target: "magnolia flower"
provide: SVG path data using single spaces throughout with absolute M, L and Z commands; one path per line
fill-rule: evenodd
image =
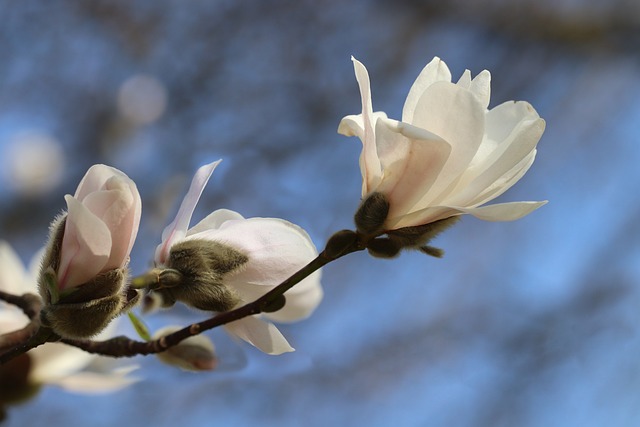
M 362 63 L 352 58 L 361 94 L 362 114 L 343 117 L 337 132 L 347 136 L 358 136 L 363 144 L 360 166 L 363 178 L 362 191 L 363 201 L 374 195 L 378 201 L 370 204 L 384 206 L 385 210 L 375 231 L 380 232 L 428 224 L 462 214 L 470 214 L 480 219 L 492 221 L 509 221 L 523 217 L 547 202 L 516 202 L 481 206 L 501 195 L 521 178 L 533 163 L 536 153 L 536 146 L 545 128 L 545 123 L 529 103 L 508 101 L 489 110 L 490 84 L 490 73 L 485 70 L 472 79 L 468 69 L 457 82 L 452 84 L 450 70 L 437 56 L 422 71 L 411 88 L 404 105 L 401 121 L 389 119 L 384 112 L 373 112 L 368 72 Z
M 129 301 L 122 288 L 126 279 L 129 256 L 138 230 L 141 212 L 141 200 L 134 182 L 119 170 L 103 165 L 94 165 L 88 171 L 80 183 L 74 196 L 65 196 L 68 212 L 55 219 L 51 227 L 51 234 L 39 277 L 40 293 L 45 303 L 44 318 L 58 334 L 68 337 L 88 337 L 100 332 L 112 318 L 119 314 Z
M 81 393 L 94 393 L 116 391 L 129 385 L 137 380 L 127 375 L 133 368 L 126 368 L 88 371 L 88 367 L 95 367 L 102 358 L 67 345 L 56 343 L 47 343 L 19 356 L 8 363 L 0 367 L 0 409 L 5 404 L 23 400 L 35 394 L 43 385 L 55 385 L 70 391 Z M 0 290 L 17 295 L 37 292 L 36 283 L 36 273 L 39 257 L 32 264 L 30 271 L 26 271 L 13 249 L 5 241 L 0 241 Z M 2 347 L 2 335 L 22 328 L 27 324 L 28 320 L 20 309 L 12 305 L 0 302 L 0 351 Z M 99 336 L 104 340 L 114 333 L 115 324 L 113 323 Z
M 155 257 L 159 281 L 155 291 L 161 293 L 168 306 L 178 299 L 197 308 L 225 311 L 253 301 L 272 289 L 317 256 L 317 251 L 307 233 L 301 228 L 285 220 L 272 218 L 244 218 L 238 213 L 225 209 L 215 211 L 194 226 L 189 228 L 192 213 L 209 178 L 220 160 L 202 167 L 198 170 L 173 222 L 164 230 L 161 244 L 157 247 Z M 314 311 L 323 296 L 319 270 L 285 293 L 286 303 L 279 311 L 244 318 L 225 325 L 227 331 L 269 354 L 279 354 L 294 350 L 271 321 L 292 322 L 306 318 Z
M 85 283 L 100 273 L 114 269 L 126 267 L 137 233 L 141 214 L 141 200 L 135 183 L 119 170 L 105 165 L 94 165 L 89 169 L 79 185 L 74 196 L 66 195 L 65 199 L 68 207 L 68 211 L 60 253 L 60 264 L 57 273 L 59 290 L 63 290 L 76 287 Z

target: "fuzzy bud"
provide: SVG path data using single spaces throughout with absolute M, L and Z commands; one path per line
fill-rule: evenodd
M 74 196 L 65 196 L 68 210 L 53 221 L 38 280 L 39 292 L 44 304 L 41 316 L 44 325 L 53 329 L 58 335 L 68 338 L 85 338 L 93 336 L 102 331 L 111 320 L 136 302 L 138 297 L 137 292 L 125 288 L 128 271 L 127 266 L 130 252 L 138 230 L 141 207 L 141 201 L 135 185 L 124 173 L 104 165 L 96 165 L 90 168 L 78 187 Z
M 390 206 L 386 196 L 378 192 L 373 192 L 366 197 L 361 203 L 355 215 L 354 220 L 358 231 L 365 235 L 372 235 L 381 234 L 383 231 L 383 227 L 388 215 Z
M 236 250 L 219 242 L 207 240 L 193 239 L 181 241 L 172 246 L 165 267 L 153 269 L 146 275 L 155 278 L 147 286 L 149 290 L 160 295 L 164 307 L 172 306 L 177 300 L 196 308 L 207 311 L 214 311 L 221 312 L 230 310 L 238 304 L 241 300 L 237 292 L 223 283 L 224 275 L 240 268 L 248 261 L 248 257 Z
M 207 337 L 203 335 L 195 335 L 184 340 L 163 352 L 157 354 L 158 359 L 167 364 L 179 367 L 182 369 L 190 371 L 209 371 L 215 369 L 217 362 L 213 342 Z M 161 329 L 154 334 L 153 339 L 157 339 L 175 332 L 181 329 L 180 327 L 169 326 Z

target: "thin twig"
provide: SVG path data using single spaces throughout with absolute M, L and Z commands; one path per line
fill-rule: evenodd
M 68 339 L 63 339 L 59 341 L 91 353 L 114 357 L 128 357 L 158 353 L 164 351 L 189 337 L 214 328 L 246 317 L 264 312 L 287 291 L 325 265 L 341 257 L 353 252 L 360 251 L 366 248 L 365 238 L 347 230 L 343 232 L 336 233 L 329 241 L 325 250 L 314 259 L 276 287 L 261 297 L 254 301 L 236 309 L 218 314 L 213 317 L 198 323 L 192 324 L 176 332 L 148 342 L 137 341 L 124 336 L 120 336 L 104 341 L 99 341 Z M 33 337 L 32 342 L 40 341 L 44 342 L 54 340 L 59 337 L 47 333 L 41 327 L 37 338 Z M 14 357 L 29 349 L 27 344 L 24 351 L 13 349 L 10 357 Z M 6 353 L 0 356 L 0 365 L 10 359 Z

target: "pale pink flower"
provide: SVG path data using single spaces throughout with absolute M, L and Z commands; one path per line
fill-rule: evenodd
M 507 221 L 521 218 L 547 202 L 516 202 L 481 206 L 501 195 L 521 178 L 533 163 L 536 153 L 536 146 L 545 128 L 545 123 L 529 103 L 508 101 L 489 110 L 490 86 L 490 73 L 485 70 L 472 79 L 469 70 L 465 71 L 457 83 L 452 83 L 450 71 L 444 62 L 436 57 L 422 71 L 411 88 L 405 102 L 401 121 L 389 119 L 384 112 L 373 112 L 368 72 L 362 63 L 352 58 L 362 100 L 362 114 L 343 117 L 337 132 L 347 136 L 358 136 L 363 144 L 360 165 L 363 178 L 362 197 L 381 192 L 389 203 L 389 213 L 381 229 L 390 230 L 426 224 L 457 215 L 468 214 L 488 221 Z
M 91 167 L 80 183 L 74 196 L 65 195 L 68 211 L 60 253 L 60 265 L 57 273 L 59 290 L 63 290 L 73 288 L 83 284 L 102 272 L 125 267 L 137 234 L 141 213 L 141 199 L 135 183 L 122 172 L 112 167 L 98 164 Z

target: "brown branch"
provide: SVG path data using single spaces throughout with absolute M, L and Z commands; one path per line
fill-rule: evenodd
M 21 308 L 32 318 L 32 323 L 37 322 L 36 332 L 28 340 L 4 353 L 0 354 L 0 365 L 25 352 L 46 342 L 59 341 L 76 347 L 91 353 L 114 357 L 131 357 L 137 355 L 146 355 L 162 352 L 188 338 L 202 332 L 249 316 L 272 311 L 279 306 L 284 293 L 325 265 L 341 257 L 354 252 L 364 250 L 370 237 L 364 236 L 352 231 L 344 230 L 335 234 L 330 238 L 324 251 L 320 253 L 317 257 L 287 279 L 266 294 L 254 301 L 236 309 L 218 314 L 213 317 L 198 323 L 192 324 L 174 333 L 164 336 L 159 339 L 146 342 L 136 341 L 124 336 L 120 336 L 104 341 L 99 341 L 68 339 L 62 339 L 49 328 L 40 325 L 39 316 L 41 305 L 40 299 L 34 295 L 27 294 L 21 297 L 17 297 L 6 293 L 0 293 L 0 298 Z M 35 307 L 33 298 L 37 300 L 38 306 Z
M 347 254 L 365 249 L 366 245 L 362 236 L 350 231 L 343 231 L 335 234 L 329 241 L 325 250 L 304 267 L 263 296 L 254 301 L 236 309 L 218 314 L 211 318 L 198 323 L 192 324 L 174 333 L 165 336 L 159 339 L 146 342 L 136 341 L 124 336 L 120 336 L 101 342 L 82 340 L 62 339 L 61 342 L 71 345 L 91 353 L 114 357 L 131 357 L 137 355 L 147 355 L 164 351 L 189 337 L 225 324 L 253 315 L 269 311 L 269 307 L 276 303 L 283 295 L 287 291 L 307 277 L 325 265 Z
M 0 335 L 0 352 L 6 351 L 7 349 L 27 343 L 37 332 L 40 326 L 39 314 L 42 307 L 42 303 L 40 299 L 37 295 L 29 293 L 25 294 L 19 296 L 0 291 L 0 299 L 6 302 L 16 306 L 21 309 L 29 317 L 30 321 L 26 326 L 21 329 Z

